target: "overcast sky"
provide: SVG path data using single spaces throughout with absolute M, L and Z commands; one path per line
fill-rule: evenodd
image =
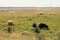
M 60 0 L 0 0 L 0 7 L 60 7 Z

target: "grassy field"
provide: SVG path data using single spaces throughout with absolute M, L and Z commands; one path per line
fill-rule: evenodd
M 18 9 L 20 10 L 16 9 L 11 11 L 12 10 L 0 10 L 0 40 L 60 40 L 60 8 L 36 8 L 32 9 L 34 8 L 30 9 L 29 8 L 27 9 Z M 50 30 L 40 30 L 40 33 L 36 35 L 36 34 L 33 29 L 32 24 L 35 22 L 37 25 L 37 27 L 39 23 L 44 23 L 48 25 Z M 7 23 L 8 25 L 7 21 L 9 20 L 13 20 L 15 25 L 13 26 L 11 26 L 11 31 L 12 29 L 11 33 L 8 33 L 7 30 L 8 26 Z M 21 33 L 25 33 L 26 30 L 26 34 L 21 35 L 23 34 Z M 28 20 L 31 19 L 33 20 Z M 41 14 L 43 15 L 40 15 Z

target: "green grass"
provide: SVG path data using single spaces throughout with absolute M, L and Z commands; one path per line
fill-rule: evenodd
M 47 13 L 42 15 L 37 15 L 39 14 L 38 11 L 32 11 L 34 12 L 30 11 L 32 12 L 27 11 L 23 12 L 25 11 L 21 12 L 11 12 L 5 11 L 7 12 L 0 12 L 0 40 L 33 40 L 37 39 L 37 40 L 39 39 L 35 38 L 36 34 L 33 29 L 32 24 L 35 22 L 37 25 L 38 27 L 38 24 L 42 22 L 43 23 L 47 24 L 48 25 L 50 30 L 40 30 L 40 33 L 37 35 L 41 35 L 39 36 L 43 38 L 42 39 L 46 38 L 44 39 L 48 40 L 60 40 L 58 34 L 59 36 L 60 30 L 60 15 L 56 13 L 56 15 L 50 15 L 50 12 L 49 15 L 47 11 Z M 14 20 L 14 24 L 16 25 L 12 26 L 11 27 L 12 33 L 8 33 L 7 31 L 8 25 L 7 26 L 7 21 L 11 19 Z M 32 34 L 29 35 L 22 35 L 22 31 L 23 33 L 24 31 L 29 31 L 27 32 Z M 28 20 L 31 18 L 33 20 Z M 52 14 L 54 12 L 53 10 Z M 47 14 L 48 14 L 48 15 L 47 16 Z

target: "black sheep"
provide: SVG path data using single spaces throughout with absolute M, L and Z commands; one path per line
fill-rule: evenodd
M 39 26 L 40 29 L 45 29 L 49 30 L 48 25 L 44 24 L 45 23 L 40 23 Z
M 37 23 L 33 23 L 33 26 L 35 33 L 40 33 L 40 32 L 36 24 Z
M 36 23 L 33 23 L 33 27 L 36 28 L 37 28 L 37 27 Z

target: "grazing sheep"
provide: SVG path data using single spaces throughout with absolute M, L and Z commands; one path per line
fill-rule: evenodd
M 40 33 L 40 32 L 36 24 L 37 23 L 33 23 L 33 26 L 35 33 Z
M 37 28 L 37 27 L 36 23 L 33 23 L 33 28 Z
M 40 29 L 45 29 L 49 30 L 48 25 L 44 24 L 45 23 L 40 23 L 39 26 Z
M 11 34 L 11 27 L 9 27 L 14 25 L 13 20 L 9 20 L 8 22 L 8 26 L 9 25 L 7 30 L 9 34 L 10 32 Z
M 13 20 L 9 20 L 8 23 L 8 25 L 14 25 L 13 22 Z

